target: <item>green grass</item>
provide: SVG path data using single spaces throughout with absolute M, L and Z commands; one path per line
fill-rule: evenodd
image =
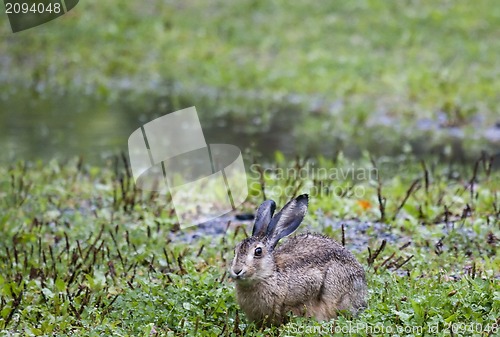
M 378 331 L 413 331 L 413 336 L 447 336 L 452 327 L 456 335 L 479 335 L 484 329 L 495 329 L 500 312 L 499 171 L 488 171 L 488 160 L 480 161 L 473 186 L 469 184 L 474 175 L 472 168 L 456 168 L 427 162 L 427 184 L 425 170 L 410 157 L 382 169 L 381 160 L 377 160 L 378 175 L 369 180 L 338 180 L 314 175 L 314 170 L 297 179 L 277 175 L 280 169 L 306 167 L 302 160 L 297 163 L 277 154 L 275 162 L 265 166 L 265 177 L 261 181 L 257 176 L 258 168 L 254 167 L 249 175 L 250 196 L 239 212 L 253 211 L 262 200 L 262 190 L 281 204 L 290 196 L 278 195 L 279 187 L 292 186 L 298 193 L 311 192 L 310 209 L 302 227 L 328 234 L 341 242 L 341 230 L 330 221 L 346 222 L 357 238 L 365 238 L 366 244 L 358 245 L 346 234 L 346 243 L 366 268 L 370 295 L 369 308 L 356 318 L 342 316 L 336 321 L 319 323 L 309 319 L 294 317 L 286 326 L 260 331 L 248 322 L 236 303 L 233 283 L 228 279 L 226 271 L 235 243 L 244 238 L 251 227 L 235 222 L 223 236 L 203 236 L 189 243 L 183 241 L 170 202 L 156 195 L 135 190 L 119 159 L 110 160 L 104 168 L 96 168 L 76 160 L 65 162 L 24 162 L 0 167 L 0 224 L 3 236 L 0 245 L 0 327 L 6 335 L 148 336 L 153 335 L 215 335 L 233 336 L 283 334 L 316 336 L 318 331 L 345 331 L 350 325 L 362 335 L 376 335 Z M 334 161 L 319 157 L 309 161 L 310 167 L 333 169 L 371 169 L 372 163 L 367 158 L 353 164 L 340 156 Z M 355 223 L 380 221 L 382 216 L 378 201 L 378 189 L 385 202 L 383 222 L 390 226 L 381 232 L 374 225 L 359 231 Z M 375 253 L 390 233 L 396 240 L 389 239 L 380 254 Z M 349 186 L 359 187 L 357 197 Z M 331 191 L 346 191 L 342 196 Z M 311 193 L 315 185 L 323 187 Z
M 100 87 L 104 92 L 118 78 L 140 78 L 146 81 L 174 79 L 186 86 L 207 86 L 226 91 L 242 90 L 263 91 L 270 95 L 291 93 L 318 94 L 332 101 L 345 98 L 352 104 L 368 104 L 372 109 L 382 104 L 387 113 L 403 114 L 409 117 L 431 117 L 441 109 L 458 121 L 469 116 L 470 110 L 497 111 L 499 84 L 497 80 L 500 65 L 497 56 L 500 51 L 497 41 L 500 12 L 494 1 L 482 1 L 474 5 L 465 0 L 436 4 L 431 1 L 411 1 L 390 3 L 371 0 L 349 3 L 328 4 L 299 1 L 292 4 L 282 1 L 207 2 L 192 0 L 178 4 L 155 0 L 147 4 L 89 1 L 80 3 L 70 14 L 58 20 L 31 30 L 7 36 L 2 42 L 0 49 L 7 58 L 24 55 L 10 60 L 9 80 L 24 75 L 33 80 L 32 85 L 44 85 L 54 89 L 66 85 L 69 90 Z M 4 24 L 1 31 L 8 35 L 8 25 Z
M 250 232 L 250 225 L 234 221 L 224 236 L 204 236 L 185 243 L 169 199 L 136 190 L 119 159 L 111 159 L 99 168 L 78 160 L 27 162 L 0 165 L 0 328 L 4 335 L 131 336 L 174 335 L 178 336 L 315 335 L 355 327 L 361 336 L 391 334 L 422 336 L 495 335 L 500 315 L 500 172 L 492 169 L 486 156 L 475 165 L 457 167 L 446 160 L 469 149 L 468 156 L 477 157 L 476 135 L 498 121 L 500 7 L 493 1 L 365 1 L 338 3 L 299 1 L 168 1 L 128 2 L 87 0 L 63 17 L 25 32 L 12 35 L 6 22 L 1 26 L 0 59 L 0 117 L 6 126 L 15 112 L 24 113 L 25 120 L 37 121 L 32 114 L 55 118 L 63 126 L 62 112 L 79 114 L 73 135 L 102 133 L 132 125 L 189 105 L 197 105 L 204 128 L 222 122 L 252 138 L 279 131 L 285 142 L 295 144 L 294 151 L 311 154 L 307 163 L 287 158 L 279 152 L 267 165 L 248 167 L 250 196 L 238 212 L 253 212 L 265 195 L 282 205 L 294 194 L 310 192 L 310 208 L 301 230 L 311 229 L 342 240 L 341 223 L 345 223 L 345 242 L 366 268 L 370 296 L 368 309 L 355 318 L 341 315 L 337 321 L 321 323 L 295 316 L 287 326 L 259 331 L 239 310 L 226 270 L 235 244 Z M 466 135 L 461 145 L 451 144 L 443 133 L 416 131 L 415 121 L 429 118 L 442 128 L 461 127 Z M 369 179 L 315 175 L 316 169 L 372 171 L 375 164 L 377 174 Z M 371 160 L 363 150 L 402 154 L 396 158 Z M 336 152 L 357 147 L 359 160 L 351 162 Z M 306 168 L 305 178 L 278 174 L 284 170 Z M 422 164 L 411 151 L 436 155 Z M 434 149 L 436 141 L 448 144 L 444 149 Z M 10 126 L 7 135 L 18 130 Z
M 332 144 L 347 151 L 353 145 L 370 149 L 401 147 L 400 139 L 423 152 L 430 151 L 432 144 L 447 142 L 446 131 L 438 133 L 415 129 L 415 121 L 429 119 L 445 129 L 453 126 L 464 127 L 467 140 L 462 143 L 466 150 L 474 150 L 478 131 L 492 127 L 498 120 L 500 63 L 499 59 L 500 9 L 493 0 L 472 3 L 468 1 L 403 1 L 393 2 L 369 0 L 352 3 L 296 2 L 247 0 L 238 2 L 222 1 L 209 2 L 193 0 L 180 2 L 150 1 L 146 4 L 127 2 L 90 0 L 80 3 L 67 15 L 45 25 L 16 34 L 10 34 L 7 22 L 0 29 L 5 37 L 0 44 L 0 80 L 5 113 L 9 112 L 9 97 L 43 96 L 56 101 L 62 96 L 77 95 L 83 99 L 122 103 L 136 111 L 165 113 L 196 104 L 205 125 L 218 123 L 221 119 L 250 133 L 275 131 L 285 120 L 286 128 L 295 130 L 290 134 L 301 153 L 332 151 L 323 144 Z M 312 134 L 317 135 L 313 143 L 308 142 Z

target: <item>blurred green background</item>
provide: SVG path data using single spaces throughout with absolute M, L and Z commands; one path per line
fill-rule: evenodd
M 446 156 L 461 160 L 477 158 L 480 150 L 496 153 L 500 147 L 500 6 L 494 1 L 334 1 L 204 1 L 200 0 L 131 2 L 86 0 L 81 2 L 66 15 L 48 23 L 16 34 L 12 33 L 6 16 L 0 27 L 0 126 L 1 162 L 81 156 L 97 164 L 108 155 L 126 150 L 128 135 L 141 125 L 164 114 L 193 105 L 197 108 L 208 143 L 230 143 L 268 155 L 278 150 L 288 154 L 331 156 L 340 151 L 357 158 L 365 149 L 376 156 L 412 152 L 420 156 Z

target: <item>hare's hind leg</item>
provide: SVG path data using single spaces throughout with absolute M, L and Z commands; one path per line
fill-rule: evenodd
M 352 307 L 350 309 L 352 313 L 356 316 L 359 312 L 367 308 L 367 288 L 365 279 L 364 275 L 362 275 L 353 281 L 353 295 L 351 298 L 351 303 Z
M 343 296 L 342 285 L 343 282 L 339 276 L 338 268 L 334 268 L 330 267 L 324 274 L 321 286 L 316 300 L 311 311 L 318 320 L 329 320 L 337 317 L 337 311 Z
M 319 301 L 314 304 L 310 306 L 308 312 L 308 316 L 314 317 L 316 320 L 321 321 L 328 321 L 332 319 L 337 317 L 337 314 L 335 310 L 332 310 L 332 306 L 330 304 L 326 303 L 323 301 Z
M 367 307 L 366 300 L 366 295 L 367 291 L 365 282 L 363 277 L 352 277 L 345 280 L 346 281 L 344 290 L 345 290 L 340 299 L 338 305 L 337 310 L 348 310 L 355 316 L 362 310 Z
M 358 311 L 359 307 L 366 304 L 364 302 L 364 296 L 366 292 L 366 288 L 363 280 L 358 280 L 358 278 L 353 276 L 352 271 L 342 265 L 334 264 L 326 271 L 319 297 L 324 306 L 323 311 L 328 315 L 328 319 L 337 317 L 337 311 L 346 310 L 353 312 L 353 314 Z

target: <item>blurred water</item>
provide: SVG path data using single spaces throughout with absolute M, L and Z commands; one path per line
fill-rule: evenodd
M 81 156 L 88 162 L 99 165 L 105 158 L 123 151 L 127 153 L 127 141 L 130 134 L 144 123 L 178 109 L 196 105 L 207 143 L 227 143 L 237 145 L 241 150 L 251 149 L 269 158 L 278 150 L 292 156 L 299 155 L 312 156 L 320 153 L 328 157 L 342 150 L 347 156 L 357 157 L 365 149 L 375 156 L 394 156 L 410 149 L 419 157 L 448 155 L 462 162 L 476 159 L 480 153 L 468 149 L 469 137 L 463 130 L 454 128 L 442 130 L 437 123 L 430 120 L 416 121 L 415 130 L 431 133 L 441 133 L 439 144 L 430 144 L 425 134 L 405 135 L 403 140 L 399 129 L 399 136 L 391 135 L 391 129 L 397 131 L 398 125 L 385 118 L 380 118 L 380 124 L 359 126 L 363 132 L 355 132 L 356 136 L 335 128 L 334 116 L 310 116 L 303 108 L 297 97 L 292 97 L 281 106 L 275 107 L 266 125 L 254 114 L 246 118 L 245 112 L 225 115 L 216 114 L 202 102 L 188 99 L 178 103 L 175 109 L 169 97 L 159 97 L 153 100 L 139 100 L 137 104 L 123 103 L 118 100 L 112 103 L 86 96 L 66 95 L 54 97 L 21 91 L 16 95 L 0 96 L 0 164 L 24 160 L 36 160 L 65 159 Z M 500 154 L 500 127 L 493 126 L 474 134 L 479 149 Z M 320 118 L 321 129 L 303 126 L 308 118 Z M 339 106 L 335 105 L 332 113 L 339 114 Z
M 0 156 L 0 162 L 11 162 L 21 160 L 48 160 L 53 158 L 66 159 L 81 155 L 96 163 L 105 156 L 126 149 L 127 140 L 129 135 L 133 130 L 133 119 L 127 118 L 114 107 L 101 103 L 73 97 L 61 97 L 57 99 L 43 98 L 27 98 L 21 97 L 11 97 L 1 102 L 0 113 L 0 142 L 2 149 Z

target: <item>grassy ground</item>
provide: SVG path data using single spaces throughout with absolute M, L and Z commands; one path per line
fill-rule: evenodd
M 0 117 L 5 126 L 22 101 L 33 114 L 60 115 L 55 112 L 63 97 L 75 97 L 62 112 L 71 114 L 84 104 L 73 135 L 98 128 L 122 128 L 121 122 L 132 118 L 130 125 L 190 105 L 198 105 L 203 126 L 226 122 L 234 132 L 257 137 L 279 130 L 286 136 L 282 142 L 302 145 L 308 137 L 316 142 L 304 149 L 329 155 L 353 145 L 402 155 L 390 160 L 382 157 L 373 162 L 365 155 L 353 164 L 340 156 L 312 156 L 306 164 L 279 154 L 262 168 L 248 168 L 251 196 L 238 212 L 252 212 L 266 195 L 282 205 L 294 194 L 311 193 L 310 210 L 302 228 L 321 232 L 345 242 L 366 268 L 370 293 L 369 308 L 356 318 L 341 316 L 334 322 L 322 323 L 294 317 L 287 326 L 260 331 L 248 322 L 236 304 L 233 286 L 226 273 L 234 245 L 250 231 L 250 222 L 232 221 L 230 226 L 219 223 L 221 235 L 207 236 L 193 228 L 186 233 L 180 230 L 168 199 L 135 190 L 120 158 L 98 168 L 79 161 L 23 162 L 0 166 L 0 324 L 3 335 L 153 336 L 158 335 L 311 335 L 351 331 L 364 335 L 495 336 L 500 318 L 500 172 L 491 169 L 489 157 L 459 168 L 444 162 L 464 150 L 450 143 L 441 157 L 421 162 L 410 155 L 413 145 L 428 149 L 439 130 L 462 128 L 465 146 L 472 146 L 480 132 L 498 123 L 500 55 L 500 8 L 495 1 L 366 1 L 335 3 L 300 1 L 182 1 L 123 2 L 83 0 L 68 15 L 29 31 L 11 35 L 6 22 L 0 27 Z M 376 176 L 318 176 L 316 169 L 372 172 L 375 165 Z M 93 101 L 117 104 L 121 119 L 110 115 L 106 106 L 94 109 L 86 104 Z M 293 173 L 306 167 L 305 177 L 279 173 L 289 167 Z M 430 122 L 431 128 L 418 134 L 418 126 Z M 85 110 L 99 111 L 89 119 Z
M 201 235 L 188 243 L 176 224 L 171 204 L 164 198 L 135 190 L 119 159 L 111 160 L 105 168 L 90 167 L 75 159 L 66 163 L 21 163 L 0 167 L 0 222 L 3 238 L 0 242 L 0 327 L 6 335 L 78 335 L 93 336 L 220 335 L 229 336 L 258 335 L 310 335 L 354 329 L 364 336 L 391 332 L 416 336 L 449 336 L 451 328 L 455 335 L 493 336 L 500 316 L 500 234 L 499 171 L 491 172 L 488 159 L 480 160 L 475 171 L 473 167 L 463 169 L 427 162 L 424 167 L 412 158 L 401 158 L 399 162 L 364 159 L 354 164 L 340 157 L 333 161 L 318 157 L 307 162 L 288 160 L 277 154 L 275 162 L 262 168 L 254 167 L 249 171 L 251 196 L 239 212 L 252 212 L 263 199 L 263 192 L 283 205 L 288 196 L 278 193 L 282 187 L 293 186 L 291 191 L 311 193 L 310 209 L 302 230 L 320 231 L 342 241 L 341 223 L 345 223 L 345 242 L 366 268 L 370 293 L 369 307 L 357 318 L 342 316 L 335 322 L 322 323 L 295 317 L 286 326 L 260 331 L 250 324 L 238 309 L 232 284 L 226 273 L 234 245 L 250 231 L 251 223 L 234 221 L 224 235 L 212 236 Z M 345 179 L 333 176 L 337 169 L 372 170 L 375 162 L 379 174 L 366 177 L 348 175 Z M 290 180 L 290 175 L 301 168 L 309 173 Z M 327 168 L 321 175 L 313 167 Z M 262 169 L 265 174 L 263 181 L 257 174 Z

